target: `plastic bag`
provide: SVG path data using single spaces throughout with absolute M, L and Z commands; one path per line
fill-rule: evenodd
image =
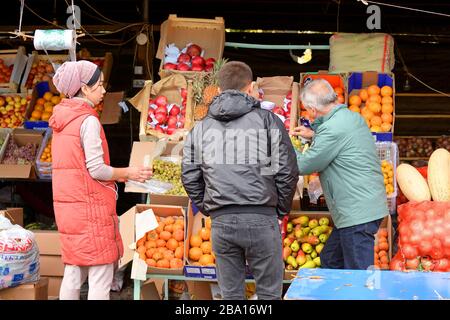
M 450 272 L 450 202 L 422 201 L 424 202 L 410 202 L 403 204 L 398 207 L 399 234 L 398 251 L 390 266 L 391 270 L 410 270 Z
M 317 202 L 319 198 L 323 193 L 322 186 L 321 188 L 320 180 L 317 178 L 315 178 L 311 180 L 308 185 L 308 193 L 310 201 L 310 203 L 317 204 Z
M 0 289 L 17 286 L 26 283 L 39 281 L 39 251 L 33 233 L 17 225 L 12 225 L 7 218 L 0 216 Z
M 156 194 L 163 194 L 167 192 L 173 188 L 172 184 L 167 182 L 163 182 L 155 179 L 151 179 L 142 183 L 142 182 L 135 181 L 131 180 L 127 181 L 127 184 L 131 187 L 136 187 L 143 190 L 142 192 Z

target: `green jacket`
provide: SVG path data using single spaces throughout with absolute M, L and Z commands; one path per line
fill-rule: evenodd
M 297 153 L 297 163 L 301 175 L 307 175 L 319 171 L 322 189 L 335 226 L 339 229 L 365 223 L 385 217 L 388 213 L 387 200 L 380 161 L 377 155 L 374 140 L 363 118 L 358 114 L 349 110 L 345 105 L 338 105 L 326 116 L 317 118 L 312 125 L 315 134 L 310 148 L 303 154 Z

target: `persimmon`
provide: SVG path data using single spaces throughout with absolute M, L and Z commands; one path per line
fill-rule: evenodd
M 156 267 L 156 261 L 153 259 L 146 259 L 146 264 L 151 267 Z
M 145 253 L 147 249 L 144 245 L 142 245 L 138 247 L 137 250 L 139 254 L 145 254 Z
M 212 251 L 212 246 L 210 241 L 204 241 L 201 245 L 200 247 L 203 253 L 206 254 L 210 254 Z
M 154 230 L 153 230 L 147 233 L 147 240 L 154 240 L 158 239 L 158 233 Z
M 149 248 L 151 249 L 147 249 L 146 253 L 145 253 L 147 257 L 148 258 L 152 258 L 155 252 L 156 252 L 156 248 Z
M 190 246 L 193 247 L 200 247 L 201 243 L 202 243 L 202 239 L 200 235 L 192 235 L 190 239 Z
M 169 261 L 174 258 L 174 253 L 172 251 L 168 250 L 167 251 L 163 253 L 163 259 L 165 259 Z
M 172 233 L 173 231 L 173 224 L 169 224 L 164 227 L 164 231 L 166 231 Z
M 156 266 L 160 268 L 169 268 L 170 266 L 170 264 L 168 260 L 166 259 L 162 259 L 157 261 Z
M 183 267 L 183 261 L 181 259 L 177 258 L 174 258 L 170 260 L 170 268 L 173 269 L 179 269 Z
M 166 246 L 169 250 L 175 251 L 178 246 L 178 241 L 173 238 L 171 238 L 167 241 Z
M 166 243 L 166 241 L 162 239 L 157 239 L 159 240 L 156 240 L 157 247 L 161 248 L 164 247 L 165 247 Z
M 168 240 L 172 237 L 172 234 L 170 232 L 166 231 L 162 231 L 159 235 L 160 239 L 167 241 Z
M 389 246 L 387 242 L 380 242 L 379 245 L 380 250 L 384 250 L 385 251 L 389 250 Z
M 184 253 L 184 248 L 180 247 L 177 247 L 175 250 L 174 257 L 175 255 L 175 258 L 183 259 Z
M 176 223 L 175 222 L 175 221 L 174 217 L 171 216 L 167 217 L 164 221 L 164 223 L 167 225 Z
M 156 242 L 156 240 L 150 240 L 146 242 L 145 243 L 145 247 L 146 249 L 155 248 L 157 247 Z
M 160 252 L 155 252 L 152 257 L 152 259 L 155 259 L 153 260 L 158 261 L 163 258 L 163 254 Z
M 191 247 L 189 251 L 189 257 L 191 260 L 198 261 L 201 257 L 203 254 L 202 250 L 198 247 Z
M 180 229 L 181 230 L 176 230 L 174 231 L 172 237 L 173 235 L 173 238 L 177 241 L 183 241 L 184 237 L 184 231 Z

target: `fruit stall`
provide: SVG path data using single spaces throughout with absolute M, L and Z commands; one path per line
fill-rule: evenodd
M 226 27 L 222 16 L 213 19 L 183 18 L 172 14 L 161 24 L 159 42 L 155 52 L 159 78 L 145 79 L 141 89 L 126 97 L 124 91 L 107 93 L 103 102 L 95 107 L 102 124 L 119 124 L 124 103 L 134 112 L 138 121 L 133 123 L 131 114 L 128 128 L 137 130 L 138 139 L 132 139 L 126 166 L 152 166 L 154 178 L 144 183 L 127 182 L 121 194 L 142 196 L 142 201 L 120 212 L 120 231 L 124 246 L 124 255 L 119 262 L 119 269 L 130 271 L 125 275 L 133 281 L 133 299 L 168 299 L 174 291 L 179 296 L 186 293 L 190 299 L 218 299 L 215 257 L 212 247 L 211 218 L 201 212 L 191 203 L 181 182 L 181 161 L 184 142 L 189 131 L 207 115 L 210 105 L 219 92 L 217 76 L 224 63 L 233 59 L 224 55 Z M 371 272 L 384 283 L 399 281 L 416 282 L 418 288 L 433 289 L 444 290 L 439 286 L 418 285 L 427 277 L 434 280 L 436 272 L 450 272 L 450 138 L 447 124 L 435 114 L 440 124 L 434 132 L 422 122 L 430 113 L 412 114 L 414 109 L 408 109 L 411 99 L 439 99 L 438 97 L 397 95 L 396 80 L 391 68 L 357 68 L 352 60 L 352 70 L 339 68 L 339 61 L 334 54 L 330 70 L 312 70 L 267 76 L 254 75 L 254 97 L 264 109 L 274 113 L 283 123 L 288 133 L 299 124 L 306 125 L 314 121 L 301 103 L 298 95 L 309 81 L 320 78 L 329 82 L 336 94 L 338 101 L 363 118 L 373 136 L 384 184 L 389 212 L 375 235 L 373 268 Z M 47 55 L 33 50 L 27 57 L 23 47 L 13 51 L 0 53 L 0 180 L 52 183 L 52 131 L 47 123 L 55 107 L 64 98 L 53 85 L 54 68 L 68 59 L 68 54 Z M 283 250 L 280 259 L 284 262 L 283 294 L 285 299 L 357 298 L 359 294 L 374 299 L 412 298 L 394 286 L 386 291 L 380 291 L 371 283 L 363 282 L 363 273 L 321 269 L 320 255 L 333 231 L 334 224 L 323 194 L 318 173 L 300 177 L 292 205 L 292 210 L 280 224 Z M 41 275 L 49 279 L 47 298 L 57 296 L 64 272 L 56 224 L 49 220 L 49 224 L 36 221 L 24 226 L 34 233 L 39 252 Z M 112 83 L 116 75 L 112 70 L 113 54 L 105 51 L 104 55 L 94 56 L 85 48 L 78 52 L 78 59 L 87 59 L 97 64 L 104 73 L 106 86 Z M 293 147 L 299 152 L 307 152 L 310 142 L 290 135 Z M 248 298 L 255 299 L 254 279 L 247 265 L 246 278 Z M 422 125 L 409 130 L 405 122 L 412 119 Z M 2 215 L 11 216 L 14 212 L 7 208 Z M 364 286 L 365 290 L 351 291 L 357 286 Z M 325 279 L 323 288 L 316 283 Z M 330 41 L 340 41 L 335 34 Z M 107 142 L 115 144 L 114 135 Z

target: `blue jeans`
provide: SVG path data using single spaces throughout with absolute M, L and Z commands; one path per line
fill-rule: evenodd
M 218 282 L 224 300 L 245 300 L 245 273 L 246 261 L 255 280 L 258 299 L 270 300 L 275 299 L 281 299 L 282 293 L 282 284 L 284 272 L 284 265 L 282 257 L 282 250 L 281 235 L 277 217 L 260 214 L 224 214 L 213 219 L 211 232 L 213 249 L 216 259 L 216 266 Z
M 367 223 L 339 229 L 334 226 L 333 230 L 320 255 L 321 263 L 321 268 L 336 269 L 354 269 L 365 270 L 370 266 L 374 265 L 374 236 L 378 231 L 380 224 L 383 219 L 379 219 Z

